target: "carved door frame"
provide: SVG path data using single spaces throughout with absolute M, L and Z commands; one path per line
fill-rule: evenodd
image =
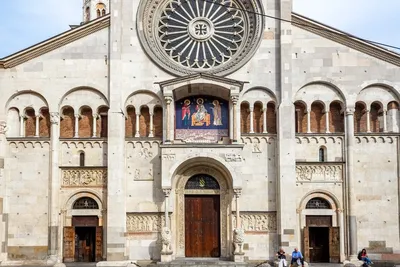
M 72 218 L 75 216 L 98 216 L 98 227 L 101 227 L 103 233 L 102 234 L 103 241 L 102 248 L 103 251 L 102 254 L 103 259 L 105 259 L 105 255 L 107 255 L 106 246 L 106 224 L 106 209 L 102 207 L 106 204 L 102 200 L 102 194 L 96 190 L 92 189 L 84 188 L 80 188 L 75 191 L 71 193 L 69 197 L 65 203 L 64 208 L 62 211 L 62 225 L 60 225 L 61 230 L 67 227 L 73 227 Z M 99 209 L 73 209 L 73 206 L 76 200 L 77 200 L 83 197 L 87 197 L 91 198 L 97 202 Z M 61 252 L 64 248 L 64 241 L 60 239 Z M 101 191 L 102 189 L 98 189 Z
M 202 165 L 188 168 L 179 175 L 175 177 L 176 181 L 175 194 L 175 221 L 172 222 L 172 231 L 176 240 L 175 245 L 176 257 L 185 257 L 185 195 L 193 194 L 198 195 L 220 195 L 220 230 L 221 258 L 228 258 L 232 253 L 231 238 L 232 228 L 231 205 L 233 197 L 233 190 L 229 188 L 227 180 L 223 173 L 214 167 Z M 190 178 L 197 174 L 206 174 L 211 176 L 216 179 L 220 186 L 220 190 L 189 190 L 185 189 L 185 185 Z
M 323 216 L 332 216 L 332 223 L 331 227 L 339 228 L 340 236 L 340 262 L 343 262 L 345 259 L 345 248 L 344 239 L 345 241 L 344 231 L 345 225 L 343 211 L 338 200 L 330 192 L 322 191 L 316 191 L 310 193 L 303 198 L 297 211 L 299 218 L 299 232 L 304 234 L 305 227 L 307 227 L 306 222 L 306 215 Z M 306 209 L 307 202 L 314 198 L 322 198 L 328 201 L 332 209 Z M 304 243 L 300 241 L 301 235 L 299 235 L 298 244 L 301 244 L 303 252 L 304 254 Z

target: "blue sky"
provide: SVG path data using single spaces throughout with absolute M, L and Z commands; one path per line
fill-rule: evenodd
M 0 10 L 0 17 L 2 17 L 2 22 L 0 26 L 0 58 L 4 57 L 42 41 L 69 29 L 69 24 L 80 24 L 82 17 L 82 0 L 69 0 L 65 1 L 57 0 L 41 0 L 33 2 L 26 0 L 16 0 L 8 1 L 2 0 L 2 7 Z M 293 10 L 298 13 L 363 38 L 390 44 L 396 46 L 400 46 L 400 32 L 397 25 L 400 25 L 400 0 L 293 0 Z

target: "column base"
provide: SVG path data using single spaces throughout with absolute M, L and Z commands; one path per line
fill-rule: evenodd
M 358 260 L 357 257 L 354 259 L 350 258 L 350 260 L 346 260 L 343 262 L 343 266 L 347 266 L 349 267 L 354 266 L 359 267 L 363 265 L 363 261 Z
M 246 255 L 243 253 L 239 253 L 241 254 L 234 254 L 233 261 L 236 262 L 245 262 L 244 256 Z
M 162 253 L 161 256 L 161 262 L 171 262 L 173 259 L 173 253 L 171 252 L 165 252 L 167 253 Z

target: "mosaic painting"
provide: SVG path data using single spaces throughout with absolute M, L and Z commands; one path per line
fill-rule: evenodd
M 175 122 L 176 128 L 175 139 L 180 139 L 187 142 L 218 142 L 224 137 L 228 136 L 229 130 L 229 116 L 228 108 L 229 106 L 228 101 L 218 98 L 210 96 L 197 96 L 191 97 L 184 98 L 175 102 L 176 121 Z

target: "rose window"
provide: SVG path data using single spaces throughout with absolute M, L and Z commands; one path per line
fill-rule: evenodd
M 244 18 L 243 13 L 233 1 L 221 1 L 219 6 L 212 2 L 200 0 L 201 1 L 172 1 L 165 7 L 160 20 L 159 29 L 159 33 L 160 43 L 169 57 L 184 67 L 199 69 L 209 69 L 229 61 L 239 50 L 244 38 L 245 34 Z
M 263 28 L 263 17 L 254 14 L 262 12 L 261 5 L 256 0 L 142 0 L 138 13 L 138 25 L 139 37 L 145 50 L 155 62 L 168 71 L 174 74 L 181 75 L 198 72 L 219 73 L 225 75 L 237 69 L 249 60 L 260 42 Z

